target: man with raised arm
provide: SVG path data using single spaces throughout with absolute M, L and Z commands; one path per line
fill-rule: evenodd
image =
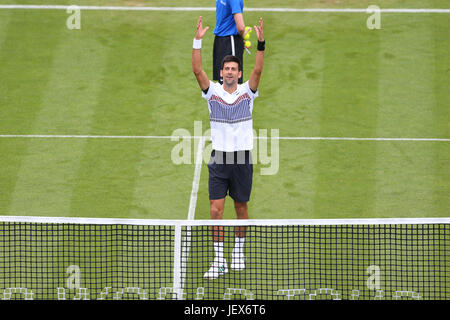
M 265 44 L 263 29 L 263 21 L 261 17 L 258 26 L 254 26 L 258 40 L 255 64 L 248 81 L 238 85 L 238 80 L 241 75 L 239 58 L 229 55 L 222 60 L 220 73 L 223 80 L 223 84 L 210 81 L 202 66 L 202 58 L 201 54 L 202 40 L 209 27 L 203 28 L 202 17 L 199 17 L 195 37 L 193 42 L 192 61 L 192 68 L 202 93 L 202 97 L 207 100 L 210 114 L 210 120 L 212 147 L 211 159 L 208 165 L 209 175 L 209 183 L 210 215 L 211 219 L 222 219 L 226 197 L 228 193 L 233 200 L 236 213 L 238 219 L 249 219 L 248 202 L 251 194 L 253 170 L 251 151 L 253 147 L 253 124 L 252 119 L 253 101 L 258 95 L 258 88 L 263 68 Z M 228 272 L 228 266 L 224 256 L 224 234 L 223 227 L 212 227 L 212 234 L 214 245 L 215 257 L 209 270 L 203 276 L 208 279 L 215 279 Z M 232 262 L 230 266 L 232 270 L 239 271 L 245 268 L 244 246 L 247 227 L 235 227 L 235 244 L 232 254 Z

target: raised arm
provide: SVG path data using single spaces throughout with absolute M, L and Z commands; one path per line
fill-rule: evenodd
M 265 43 L 263 31 L 263 20 L 264 19 L 260 18 L 258 26 L 254 26 L 257 35 L 258 41 L 258 46 L 256 54 L 255 65 L 250 75 L 249 82 L 249 86 L 251 90 L 255 92 L 258 88 L 263 68 L 264 62 L 264 55 Z
M 201 89 L 201 90 L 205 90 L 209 88 L 210 82 L 208 77 L 206 73 L 202 68 L 201 42 L 203 37 L 209 28 L 210 27 L 203 28 L 202 21 L 202 16 L 200 16 L 197 23 L 196 35 L 195 36 L 192 53 L 192 69 L 194 74 Z

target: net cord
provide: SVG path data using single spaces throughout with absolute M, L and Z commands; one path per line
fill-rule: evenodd
M 213 220 L 179 220 L 145 219 L 100 218 L 70 217 L 51 217 L 29 216 L 0 216 L 0 222 L 8 222 L 45 223 L 68 224 L 82 224 L 105 225 L 150 225 L 154 226 L 158 225 L 171 226 L 208 226 L 212 225 L 221 226 L 274 226 L 297 225 L 382 225 L 405 224 L 450 224 L 450 218 L 380 218 L 358 219 L 259 219 L 239 220 L 235 219 Z

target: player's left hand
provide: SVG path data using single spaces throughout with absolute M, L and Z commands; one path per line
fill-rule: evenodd
M 264 41 L 263 24 L 263 20 L 261 17 L 259 20 L 259 24 L 258 26 L 254 26 L 259 43 L 260 42 Z

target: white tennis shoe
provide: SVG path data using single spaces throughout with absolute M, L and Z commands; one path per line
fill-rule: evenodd
M 227 263 L 225 259 L 221 259 L 215 258 L 209 270 L 204 274 L 204 278 L 211 280 L 217 279 L 218 277 L 227 273 L 228 272 L 228 268 Z
M 244 269 L 245 269 L 245 257 L 242 251 L 234 249 L 232 253 L 232 262 L 230 266 L 230 268 L 234 271 L 240 271 Z

